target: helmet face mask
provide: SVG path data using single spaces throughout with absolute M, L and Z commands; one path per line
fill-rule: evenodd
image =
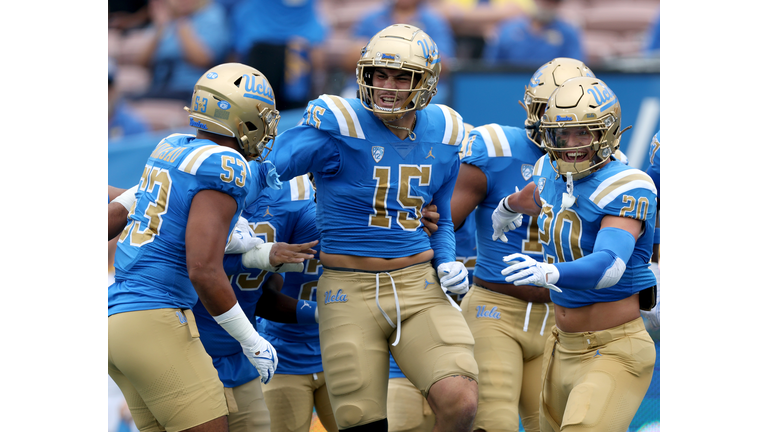
M 621 134 L 629 128 L 620 131 L 621 109 L 616 95 L 599 79 L 588 77 L 580 77 L 567 80 L 563 85 L 554 91 L 549 99 L 540 127 L 543 134 L 542 146 L 550 156 L 550 160 L 557 173 L 563 175 L 570 173 L 575 180 L 586 176 L 608 162 L 612 154 L 619 149 Z
M 437 85 L 441 68 L 439 52 L 435 43 L 429 36 L 417 27 L 403 24 L 394 24 L 377 33 L 362 50 L 356 69 L 357 83 L 359 87 L 359 96 L 367 110 L 371 111 L 384 121 L 393 121 L 403 117 L 408 112 L 422 109 L 427 106 L 437 91 Z M 396 88 L 374 86 L 374 75 L 379 67 L 403 72 L 396 78 L 405 81 L 408 77 L 409 85 Z M 385 92 L 390 96 L 394 93 L 395 101 L 390 105 L 377 103 L 376 96 L 381 92 Z M 393 72 L 387 71 L 388 75 L 392 76 Z
M 190 115 L 190 126 L 208 132 L 236 139 L 243 154 L 248 157 L 262 162 L 271 149 L 271 143 L 276 134 L 280 116 L 275 107 L 274 93 L 266 77 L 254 68 L 238 63 L 228 63 L 213 67 L 202 76 L 195 85 L 191 102 L 191 108 L 184 108 Z
M 525 125 L 526 131 L 529 139 L 543 150 L 541 132 L 539 128 L 541 117 L 551 94 L 568 79 L 576 77 L 595 77 L 592 71 L 581 61 L 570 58 L 561 57 L 554 59 L 540 67 L 532 76 L 525 88 L 524 97 L 521 103 L 527 114 Z

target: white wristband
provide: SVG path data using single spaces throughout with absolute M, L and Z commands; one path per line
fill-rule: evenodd
M 129 213 L 131 209 L 136 200 L 135 195 L 139 186 L 135 184 L 135 186 L 125 191 L 119 196 L 112 200 L 112 202 L 117 202 L 124 206 Z
M 219 325 L 223 328 L 234 338 L 242 344 L 253 344 L 259 336 L 252 324 L 248 319 L 237 302 L 234 306 L 228 311 L 220 315 L 213 317 Z

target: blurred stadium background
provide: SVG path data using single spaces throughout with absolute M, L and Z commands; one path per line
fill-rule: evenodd
M 585 63 L 616 93 L 622 108 L 622 126 L 634 126 L 622 138 L 621 149 L 628 157 L 630 165 L 642 169 L 648 167 L 647 152 L 652 136 L 660 127 L 660 63 L 658 53 L 646 49 L 649 33 L 657 23 L 660 11 L 660 0 L 560 0 L 559 5 L 560 15 L 580 30 Z M 195 133 L 188 125 L 188 118 L 183 108 L 190 101 L 130 98 L 147 89 L 151 80 L 150 69 L 137 64 L 136 58 L 148 39 L 142 31 L 125 31 L 109 25 L 108 55 L 117 65 L 114 81 L 126 104 L 145 120 L 149 128 L 146 132 L 132 135 L 110 134 L 108 145 L 108 181 L 110 185 L 127 188 L 136 184 L 146 159 L 160 139 L 172 133 Z M 450 79 L 442 80 L 439 89 L 440 102 L 451 106 L 461 114 L 466 122 L 476 126 L 491 123 L 521 126 L 526 114 L 517 102 L 522 99 L 523 88 L 537 68 L 512 64 L 487 65 L 471 51 L 490 33 L 462 26 L 461 20 L 452 19 L 451 24 L 456 42 L 456 55 L 450 67 Z M 323 93 L 342 94 L 353 72 L 342 66 L 342 57 L 351 50 L 358 52 L 361 46 L 351 45 L 350 28 L 361 16 L 388 2 L 384 0 L 316 0 L 318 17 L 329 29 L 328 37 L 323 44 L 325 68 L 315 79 L 316 96 Z M 650 333 L 656 343 L 657 359 L 652 383 L 629 431 L 634 432 L 658 431 L 660 427 L 660 332 L 656 331 Z M 281 111 L 280 131 L 284 131 L 301 121 L 302 108 Z M 110 8 L 146 6 L 146 1 L 110 1 Z M 118 432 L 114 404 L 110 403 L 110 432 Z M 212 0 L 230 7 L 240 0 Z M 325 431 L 315 418 L 310 431 Z M 426 0 L 437 8 L 446 0 Z M 475 3 L 470 0 L 453 0 L 454 3 Z M 535 0 L 518 0 L 531 5 Z M 294 4 L 306 0 L 293 0 Z

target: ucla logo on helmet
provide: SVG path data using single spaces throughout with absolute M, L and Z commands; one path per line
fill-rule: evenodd
M 556 122 L 567 121 L 573 121 L 574 119 L 574 117 L 568 116 L 567 115 L 563 116 L 557 115 L 555 120 Z
M 417 45 L 421 47 L 423 55 L 428 61 L 429 64 L 432 64 L 440 62 L 438 49 L 436 44 L 429 38 L 425 38 L 417 41 Z
M 272 89 L 265 78 L 261 77 L 261 82 L 257 82 L 258 77 L 250 74 L 244 74 L 243 77 L 245 84 L 243 87 L 246 93 L 243 94 L 244 97 L 255 99 L 266 103 L 270 105 L 274 105 L 274 95 Z
M 535 87 L 541 83 L 539 79 L 543 74 L 543 70 L 548 66 L 546 65 L 539 68 L 530 79 L 529 84 L 530 87 Z
M 216 79 L 218 76 L 219 75 L 215 72 L 209 72 L 206 76 L 206 78 L 211 79 Z
M 592 96 L 596 103 L 596 105 L 601 107 L 600 110 L 601 112 L 609 108 L 617 102 L 616 96 L 609 88 L 604 85 L 595 85 L 591 88 L 587 89 L 587 93 L 588 93 Z
M 219 103 L 218 101 L 218 106 L 223 110 L 228 110 L 231 106 L 228 102 L 224 101 L 220 101 Z

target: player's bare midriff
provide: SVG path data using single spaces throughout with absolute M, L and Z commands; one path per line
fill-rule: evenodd
M 331 254 L 320 251 L 320 258 L 321 264 L 325 267 L 331 267 L 361 270 L 378 272 L 389 271 L 400 269 L 413 265 L 429 261 L 434 257 L 434 253 L 432 249 L 410 256 L 393 258 L 386 258 L 368 257 L 338 254 Z
M 473 283 L 492 291 L 511 296 L 526 302 L 545 303 L 550 301 L 549 290 L 541 287 L 528 285 L 517 286 L 512 284 L 507 284 L 484 281 L 476 276 L 474 276 Z
M 579 308 L 569 308 L 555 305 L 555 312 L 556 324 L 559 329 L 566 332 L 583 332 L 604 330 L 622 325 L 640 317 L 639 300 L 639 294 L 634 294 L 629 297 L 618 301 L 597 303 Z

